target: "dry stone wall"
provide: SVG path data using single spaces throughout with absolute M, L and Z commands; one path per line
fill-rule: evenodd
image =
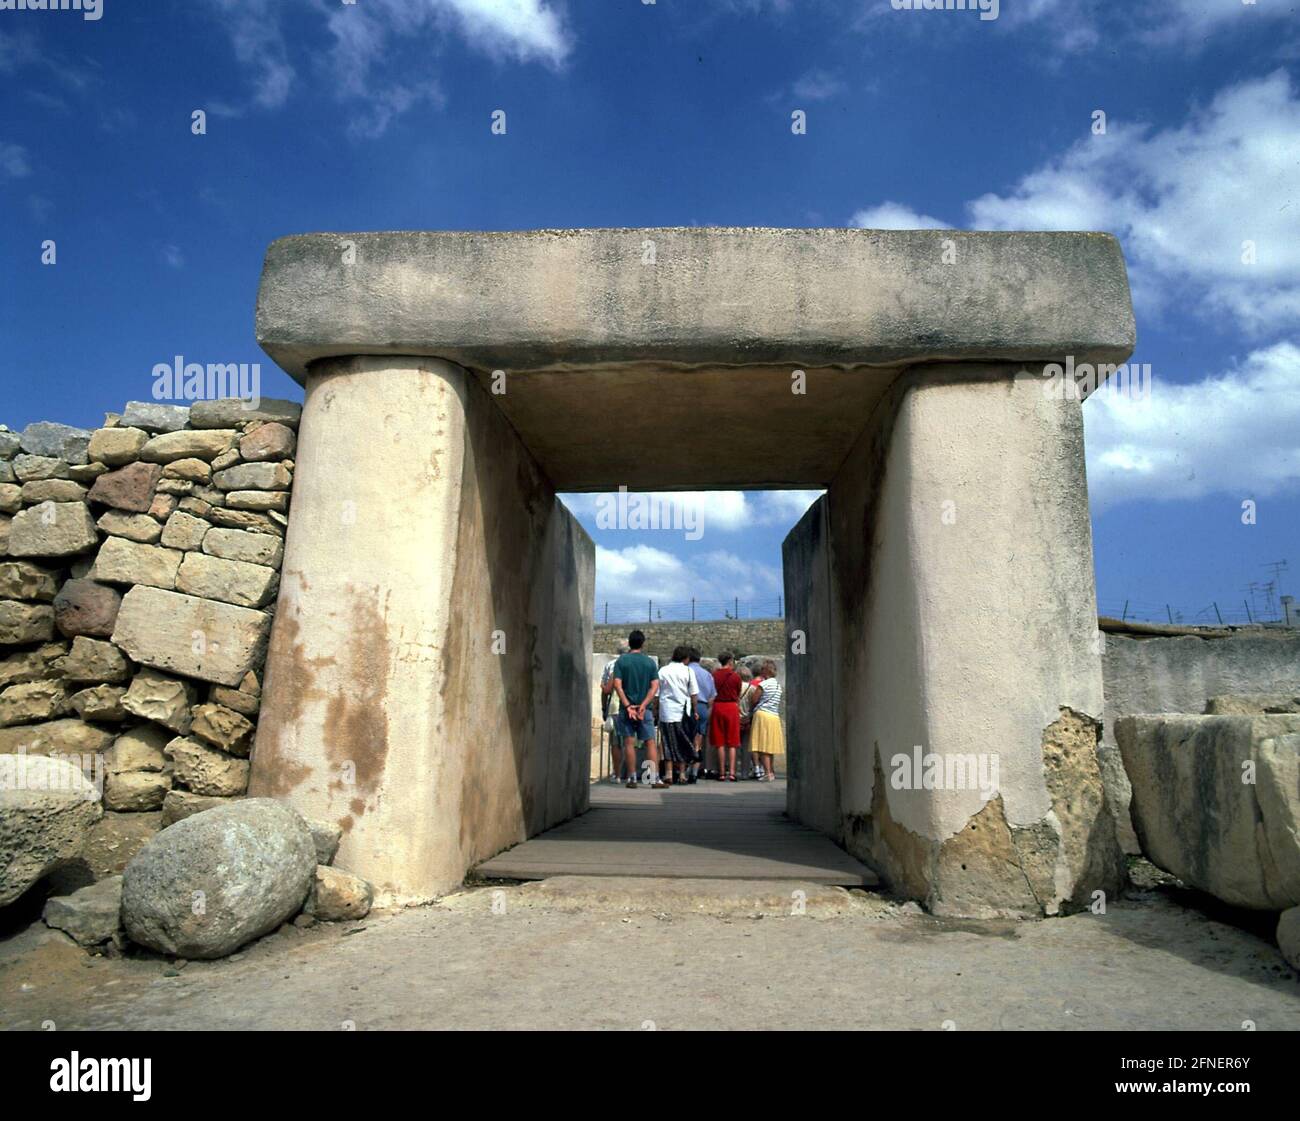
M 183 406 L 133 401 L 94 431 L 45 422 L 30 424 L 20 433 L 0 427 L 0 757 L 60 757 L 75 764 L 102 793 L 103 816 L 88 822 L 85 844 L 75 861 L 74 885 L 112 876 L 159 828 L 246 793 L 262 677 L 289 514 L 300 406 L 290 401 L 262 400 L 254 408 L 229 398 Z M 31 864 L 36 876 L 50 869 L 48 862 Z

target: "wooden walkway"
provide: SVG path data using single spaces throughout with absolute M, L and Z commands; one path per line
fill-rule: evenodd
M 558 875 L 641 876 L 759 880 L 799 880 L 839 886 L 876 886 L 877 876 L 822 834 L 785 818 L 785 781 L 769 783 L 708 781 L 664 791 L 632 790 L 606 783 L 593 784 L 589 812 L 526 841 L 478 866 L 480 876 L 499 879 L 536 880 Z

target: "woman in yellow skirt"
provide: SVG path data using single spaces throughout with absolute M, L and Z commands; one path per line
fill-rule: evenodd
M 777 668 L 773 660 L 765 660 L 754 683 L 760 694 L 753 710 L 749 747 L 763 773 L 763 781 L 775 781 L 775 757 L 785 755 L 785 744 L 784 733 L 779 714 L 782 697 L 782 687 L 776 677 Z

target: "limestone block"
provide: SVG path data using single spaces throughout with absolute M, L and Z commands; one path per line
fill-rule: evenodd
M 123 705 L 129 713 L 162 725 L 176 732 L 188 733 L 192 719 L 190 711 L 194 702 L 194 688 L 189 682 L 149 669 L 142 669 L 134 678 L 123 700 Z
M 14 483 L 0 483 L 0 513 L 13 515 L 23 507 L 22 486 Z
M 289 506 L 289 494 L 283 491 L 275 492 L 252 490 L 239 490 L 226 493 L 226 505 L 232 509 L 240 509 L 264 512 L 268 511 L 285 512 Z
M 188 551 L 199 550 L 202 546 L 205 536 L 211 529 L 210 522 L 178 510 L 168 518 L 162 537 L 162 544 L 171 548 Z
M 261 612 L 191 596 L 138 586 L 126 593 L 112 638 L 134 661 L 201 680 L 229 686 L 237 685 L 247 671 L 262 663 L 270 627 L 270 617 Z
M 111 642 L 79 635 L 74 638 L 70 652 L 56 663 L 56 668 L 68 683 L 114 684 L 127 681 L 131 670 L 121 651 Z
M 34 681 L 49 677 L 57 677 L 56 662 L 67 653 L 66 645 L 57 642 L 45 644 L 37 648 L 15 652 L 0 659 L 0 688 L 13 684 Z
M 148 434 L 142 429 L 133 427 L 100 428 L 90 437 L 88 453 L 91 460 L 101 462 L 111 468 L 121 467 L 137 460 L 141 450 L 149 440 Z
M 12 519 L 6 516 L 0 515 L 0 556 L 7 556 L 11 531 Z
M 270 516 L 255 512 L 224 509 L 213 509 L 209 519 L 214 525 L 224 528 L 233 528 L 283 537 L 283 529 L 274 522 Z
M 247 760 L 234 757 L 193 738 L 177 737 L 166 744 L 166 753 L 173 762 L 175 780 L 197 795 L 230 796 L 243 794 L 247 788 L 249 765 Z
M 65 582 L 54 598 L 53 607 L 56 626 L 62 635 L 70 638 L 82 635 L 98 637 L 111 637 L 121 602 L 121 596 L 115 589 L 88 579 L 73 579 Z
M 37 642 L 47 642 L 54 637 L 55 612 L 52 606 L 7 600 L 0 600 L 0 645 L 18 645 Z
M 72 481 L 82 484 L 90 484 L 101 475 L 106 473 L 109 469 L 105 464 L 96 462 L 87 464 L 69 466 L 69 476 Z
M 150 505 L 148 513 L 151 517 L 161 522 L 165 522 L 178 507 L 180 499 L 176 496 L 165 494 L 155 494 L 154 500 Z
M 298 427 L 302 406 L 298 403 L 288 400 L 265 398 L 248 402 L 238 398 L 225 398 L 215 400 L 195 402 L 191 409 L 191 424 L 199 429 L 235 427 L 253 421 L 278 422 L 293 428 Z
M 220 806 L 232 804 L 237 799 L 195 794 L 190 791 L 174 788 L 166 794 L 162 811 L 161 824 L 165 827 L 192 815 Z
M 24 429 L 21 438 L 22 450 L 33 455 L 52 457 L 62 459 L 70 463 L 83 464 L 87 462 L 87 449 L 91 434 L 88 430 L 51 422 L 43 421 L 30 424 Z
M 151 544 L 157 543 L 161 537 L 162 527 L 155 518 L 147 514 L 128 514 L 117 511 L 106 511 L 97 521 L 97 527 L 108 535 L 119 536 L 138 543 Z
M 152 724 L 144 724 L 131 728 L 116 738 L 105 759 L 106 772 L 110 774 L 119 774 L 129 772 L 163 772 L 169 766 L 165 748 L 173 737 L 164 729 Z
M 190 734 L 233 755 L 247 757 L 251 749 L 254 725 L 239 713 L 218 704 L 197 705 L 193 710 L 193 721 Z
M 369 913 L 373 900 L 373 887 L 364 879 L 334 868 L 323 865 L 317 865 L 312 891 L 303 911 L 320 921 L 343 921 L 363 918 Z
M 58 590 L 58 574 L 54 571 L 31 562 L 19 561 L 0 562 L 0 598 L 35 601 L 50 601 L 54 599 Z
M 82 720 L 116 723 L 126 719 L 128 714 L 122 702 L 126 691 L 125 687 L 106 685 L 100 685 L 84 689 L 72 695 L 69 702 Z
M 70 466 L 64 459 L 26 454 L 19 454 L 12 462 L 15 477 L 19 483 L 51 479 L 70 479 Z
M 211 465 L 213 472 L 223 470 L 240 462 L 242 458 L 237 447 L 233 447 L 220 455 L 212 461 Z
M 170 590 L 175 587 L 178 570 L 184 554 L 180 550 L 136 543 L 121 537 L 108 537 L 100 548 L 92 573 L 92 578 L 100 582 L 157 587 Z
M 199 458 L 186 458 L 170 462 L 165 465 L 163 471 L 163 479 L 179 479 L 195 484 L 206 484 L 210 482 L 212 471 L 210 464 Z
M 103 802 L 105 809 L 116 812 L 147 812 L 161 809 L 167 792 L 171 789 L 172 775 L 164 773 L 134 771 L 118 773 L 109 773 L 105 778 Z
M 142 513 L 150 511 L 157 485 L 161 477 L 161 466 L 152 463 L 134 462 L 117 470 L 108 472 L 95 480 L 87 497 L 88 501 L 101 503 L 118 509 Z
M 203 552 L 224 559 L 260 565 L 276 569 L 280 567 L 283 555 L 283 540 L 270 535 L 230 529 L 213 528 L 203 540 Z
M 67 692 L 63 682 L 55 680 L 49 680 L 12 685 L 0 692 L 0 727 L 30 724 L 50 720 L 62 714 L 67 706 Z
M 8 460 L 14 457 L 21 447 L 21 435 L 11 431 L 0 425 L 0 459 Z
M 227 560 L 201 553 L 188 553 L 182 563 L 176 577 L 176 589 L 181 592 L 244 607 L 255 608 L 264 606 L 273 600 L 278 589 L 278 575 L 274 569 L 244 562 Z
M 185 428 L 189 420 L 190 409 L 185 406 L 178 406 L 149 402 L 132 401 L 127 403 L 120 422 L 123 426 L 139 428 L 152 433 L 177 431 Z
M 27 505 L 35 505 L 47 501 L 59 503 L 80 502 L 87 496 L 87 489 L 78 482 L 62 479 L 48 479 L 23 483 L 21 490 L 22 502 Z
M 255 717 L 261 704 L 258 697 L 224 686 L 213 686 L 211 691 L 210 698 L 212 702 L 231 709 L 247 717 Z
M 280 463 L 242 463 L 214 474 L 213 483 L 219 490 L 228 491 L 262 490 L 266 491 L 287 490 L 292 484 L 292 473 Z
M 335 823 L 316 820 L 308 820 L 308 825 L 311 831 L 316 850 L 317 864 L 327 866 L 331 865 L 337 852 L 342 836 L 342 828 Z
M 169 463 L 179 460 L 194 459 L 210 461 L 230 447 L 238 435 L 236 431 L 228 429 L 216 429 L 204 431 L 184 430 L 158 435 L 149 440 L 140 453 L 140 458 L 146 462 Z
M 83 553 L 93 548 L 98 542 L 95 525 L 85 504 L 81 502 L 59 503 L 45 502 L 20 511 L 12 520 L 8 552 L 12 557 L 68 557 Z
M 47 926 L 66 932 L 81 946 L 95 946 L 111 940 L 122 929 L 121 915 L 122 876 L 114 875 L 82 888 L 68 895 L 51 897 L 45 904 L 42 916 Z
M 1210 697 L 1205 708 L 1205 715 L 1256 715 L 1300 713 L 1300 697 L 1283 694 L 1235 694 Z
M 73 718 L 62 718 L 44 723 L 0 729 L 0 754 L 62 755 L 95 756 L 107 750 L 114 740 L 116 733 Z
M 239 442 L 239 452 L 243 460 L 250 462 L 275 462 L 294 457 L 296 446 L 296 436 L 293 430 L 287 426 L 277 422 L 262 425 L 243 437 Z

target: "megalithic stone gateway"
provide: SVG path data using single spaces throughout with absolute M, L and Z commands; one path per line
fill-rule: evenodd
M 276 241 L 268 251 L 257 306 L 258 342 L 307 392 L 298 443 L 294 497 L 249 788 L 343 828 L 338 863 L 375 883 L 378 903 L 425 901 L 454 887 L 473 864 L 586 808 L 593 543 L 556 498 L 556 491 L 827 487 L 785 544 L 787 617 L 806 637 L 806 653 L 789 657 L 790 813 L 834 837 L 906 893 L 947 914 L 1055 914 L 1117 889 L 1122 871 L 1095 757 L 1102 699 L 1080 404 L 1043 367 L 1123 364 L 1135 342 L 1124 259 L 1114 238 L 1094 233 L 734 229 L 621 229 L 304 235 Z M 894 757 L 923 753 L 996 760 L 997 788 L 891 782 Z

